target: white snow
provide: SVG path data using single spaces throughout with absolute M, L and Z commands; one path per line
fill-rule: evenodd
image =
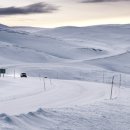
M 9 79 L 5 79 L 1 80 L 0 96 L 0 100 L 1 104 L 0 111 L 3 113 L 14 114 L 27 113 L 27 112 L 36 110 L 38 108 L 53 108 L 66 107 L 78 105 L 81 106 L 85 104 L 88 104 L 92 102 L 105 99 L 109 99 L 110 91 L 110 85 L 106 85 L 102 84 L 88 82 L 74 81 L 60 80 L 56 80 L 52 79 L 51 82 L 49 79 L 45 79 L 45 84 L 46 89 L 44 91 L 44 84 L 43 79 L 34 78 L 24 79 L 17 79 L 7 78 Z M 116 97 L 118 93 L 118 91 L 116 87 L 114 93 L 117 93 L 113 96 Z M 14 107 L 13 103 L 14 104 L 16 105 Z M 11 107 L 10 108 L 10 109 L 7 108 Z
M 17 78 L 13 79 L 13 77 L 7 77 L 0 80 L 0 99 L 1 104 L 0 105 L 0 109 L 1 113 L 8 113 L 6 114 L 1 114 L 0 117 L 1 130 L 9 130 L 7 129 L 16 130 L 28 129 L 32 130 L 53 129 L 55 130 L 60 129 L 69 129 L 78 130 L 83 129 L 81 130 L 88 129 L 90 130 L 95 129 L 99 130 L 101 129 L 110 130 L 108 129 L 117 130 L 127 130 L 130 126 L 128 122 L 130 121 L 129 111 L 130 93 L 130 89 L 122 86 L 120 90 L 115 84 L 113 94 L 113 98 L 114 99 L 110 100 L 110 96 L 111 84 L 92 83 L 94 82 L 74 81 L 50 79 L 45 79 L 46 91 L 44 88 L 44 84 L 43 79 L 37 78 L 31 78 L 25 79 Z M 43 109 L 36 110 L 41 107 Z M 36 112 L 29 112 L 34 111 Z M 8 114 L 11 116 L 6 115 Z
M 130 54 L 129 50 L 130 46 L 130 25 L 109 25 L 86 27 L 62 27 L 51 29 L 47 29 L 28 27 L 8 27 L 4 25 L 0 25 L 0 68 L 6 68 L 6 76 L 0 78 L 0 130 L 76 130 L 130 130 L 130 112 L 129 108 L 130 98 L 130 60 L 129 62 Z M 110 100 L 111 84 L 112 76 L 115 76 L 113 94 L 112 100 Z M 20 78 L 19 75 L 23 72 L 27 72 L 28 78 Z M 120 80 L 121 75 L 121 88 L 119 88 Z M 15 77 L 13 76 L 15 71 Z

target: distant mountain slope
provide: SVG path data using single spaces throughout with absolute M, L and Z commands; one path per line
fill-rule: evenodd
M 8 28 L 8 26 L 1 24 L 0 23 L 0 28 Z
M 24 32 L 20 30 L 12 28 L 8 28 L 6 29 L 0 30 L 0 52 L 1 56 L 5 57 L 5 58 L 20 62 L 37 62 L 41 63 L 48 62 L 52 62 L 68 60 L 82 60 L 94 58 L 109 54 L 108 53 L 108 51 L 99 47 L 95 47 L 87 46 L 89 43 L 85 45 L 80 44 L 74 44 L 67 40 L 55 37 L 43 35 L 41 36 L 39 36 L 39 34 Z
M 12 29 L 19 31 L 24 31 L 28 32 L 33 33 L 43 30 L 46 30 L 48 28 L 43 29 L 45 28 L 32 27 L 20 26 L 16 27 L 12 27 Z
M 85 62 L 92 65 L 94 65 L 99 66 L 105 68 L 105 69 L 114 71 L 127 73 L 130 74 L 130 59 L 129 61 L 130 57 L 130 52 L 127 52 L 122 54 L 109 57 L 96 59 L 88 61 Z
M 41 28 L 25 27 L 8 27 L 4 25 L 0 25 L 0 64 L 13 64 L 18 63 L 22 64 L 29 63 L 44 63 L 59 64 L 59 66 L 63 66 L 65 64 L 72 69 L 72 67 L 76 69 L 86 69 L 86 65 L 91 66 L 101 67 L 103 69 L 112 70 L 121 72 L 125 72 L 128 70 L 123 69 L 122 62 L 125 62 L 129 59 L 130 56 L 128 52 L 130 48 L 130 24 L 127 25 L 105 25 L 85 27 L 71 27 L 73 26 L 55 28 L 49 29 Z M 119 56 L 125 54 L 127 54 L 127 59 L 124 61 L 125 56 L 121 57 Z M 115 69 L 112 67 L 115 62 L 116 64 Z M 66 73 L 70 73 L 68 68 Z M 130 67 L 128 62 L 127 67 Z M 53 71 L 52 68 L 48 71 Z M 117 59 L 120 59 L 117 63 Z M 117 64 L 119 68 L 116 68 Z M 64 69 L 61 70 L 64 71 Z M 109 68 L 108 66 L 109 63 Z
M 43 36 L 49 36 L 51 37 L 63 39 L 68 42 L 75 45 L 81 45 L 89 47 L 95 48 L 95 47 L 99 49 L 99 48 L 105 50 L 103 49 L 110 51 L 110 53 L 114 53 L 118 51 L 120 54 L 123 50 L 124 52 L 128 50 L 129 50 L 130 42 L 130 25 L 129 24 L 125 25 L 102 25 L 98 26 L 82 27 L 61 27 L 47 30 L 43 30 L 35 33 L 38 35 Z

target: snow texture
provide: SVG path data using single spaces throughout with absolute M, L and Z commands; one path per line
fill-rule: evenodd
M 72 27 L 72 26 L 49 29 L 45 28 L 21 27 L 10 27 L 0 24 L 0 68 L 6 68 L 6 74 L 4 78 L 0 77 L 0 130 L 130 130 L 130 124 L 130 82 L 130 25 L 105 25 L 86 27 Z M 112 99 L 110 101 L 111 84 L 113 75 L 114 77 L 114 83 Z M 20 73 L 26 72 L 29 78 L 20 78 Z

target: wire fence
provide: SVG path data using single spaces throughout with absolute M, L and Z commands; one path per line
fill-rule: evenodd
M 114 77 L 114 84 L 118 85 L 119 86 L 129 87 L 130 85 L 130 75 L 128 74 L 111 71 L 103 70 L 85 70 L 87 71 L 81 70 L 75 70 L 73 71 L 65 69 L 63 70 L 52 70 L 41 68 L 43 69 L 28 71 L 24 71 L 28 73 L 26 74 L 33 77 L 47 77 L 51 79 L 57 79 L 74 80 L 78 80 L 94 82 L 104 83 L 111 84 L 112 80 L 113 75 Z M 14 77 L 20 77 L 20 71 L 16 70 L 18 69 L 11 68 L 9 69 L 7 69 L 7 74 L 5 74 L 5 78 L 8 75 Z

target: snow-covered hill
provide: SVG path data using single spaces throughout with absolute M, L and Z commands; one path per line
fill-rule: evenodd
M 84 27 L 62 27 L 50 29 L 27 27 L 9 27 L 5 25 L 0 25 L 0 68 L 6 68 L 6 73 L 5 78 L 0 77 L 0 113 L 7 113 L 5 114 L 0 114 L 0 130 L 53 130 L 120 130 L 129 130 L 130 114 L 129 108 L 130 96 L 130 59 L 130 24 L 126 25 L 108 25 Z M 114 83 L 113 100 L 110 100 L 111 84 L 113 75 L 114 77 Z M 25 79 L 18 78 L 21 72 L 26 72 L 29 78 Z
M 0 79 L 0 112 L 4 114 L 0 114 L 0 130 L 21 130 L 25 129 L 34 130 L 34 129 L 39 130 L 46 130 L 50 129 L 57 130 L 57 129 L 62 130 L 66 129 L 77 130 L 87 130 L 85 129 L 92 130 L 94 129 L 99 130 L 103 129 L 106 130 L 126 130 L 130 128 L 130 124 L 129 123 L 130 119 L 129 112 L 130 92 L 129 88 L 125 88 L 123 85 L 120 89 L 114 85 L 113 96 L 112 95 L 113 100 L 109 100 L 110 98 L 111 85 L 98 83 L 77 81 L 73 80 L 74 81 L 63 80 L 45 79 L 45 89 L 43 79 L 35 78 L 22 79 L 18 78 L 7 77 Z
M 89 60 L 89 61 L 95 59 L 105 59 L 105 57 L 109 58 L 111 61 L 111 57 L 116 56 L 120 55 L 129 51 L 130 33 L 130 25 L 105 25 L 101 26 L 83 27 L 62 27 L 51 29 L 34 28 L 28 27 L 8 27 L 4 25 L 1 25 L 0 34 L 0 63 L 3 64 L 2 66 L 4 67 L 4 64 L 16 64 L 16 63 L 22 65 L 22 64 L 31 63 L 37 64 L 48 63 L 58 64 L 58 66 L 64 66 L 76 68 L 77 71 L 78 69 L 77 64 L 74 63 L 78 63 L 78 66 L 88 66 L 84 61 Z M 91 65 L 92 67 L 89 66 L 89 69 L 93 68 L 92 63 Z M 113 70 L 113 69 L 109 69 L 111 68 L 110 66 L 108 70 Z M 122 70 L 121 70 L 120 72 L 127 72 Z M 54 71 L 51 68 L 50 69 L 50 71 Z M 122 65 L 122 61 L 120 65 L 121 67 Z M 108 67 L 104 67 L 102 68 L 106 68 Z M 69 73 L 68 71 L 65 73 Z M 35 67 L 38 65 L 34 66 Z M 111 62 L 110 65 L 111 66 Z

